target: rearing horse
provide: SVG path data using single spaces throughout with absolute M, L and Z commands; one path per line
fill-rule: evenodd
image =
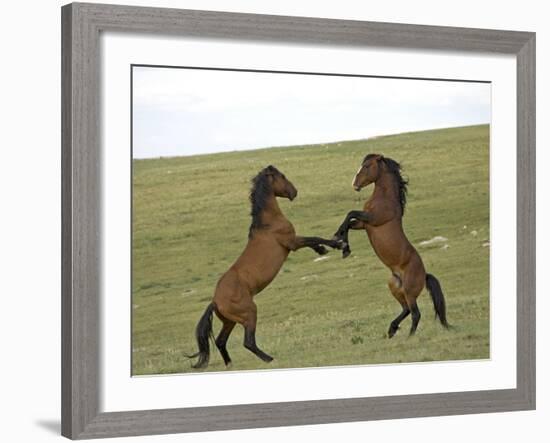
M 349 229 L 364 229 L 377 256 L 391 271 L 392 275 L 388 283 L 390 291 L 402 307 L 402 312 L 391 322 L 388 333 L 389 338 L 393 337 L 397 331 L 402 320 L 412 313 L 412 324 L 409 335 L 415 334 L 421 315 L 416 300 L 425 286 L 431 296 L 437 317 L 445 328 L 449 327 L 446 317 L 445 299 L 438 280 L 432 274 L 426 274 L 421 257 L 405 235 L 402 225 L 402 219 L 406 203 L 407 182 L 401 175 L 401 167 L 396 161 L 378 154 L 369 154 L 364 159 L 354 178 L 352 185 L 357 192 L 374 182 L 374 191 L 364 205 L 363 211 L 353 211 L 349 212 L 333 239 L 343 241 L 343 257 L 346 258 L 350 253 L 348 234 Z
M 252 187 L 250 195 L 252 221 L 249 231 L 248 242 L 242 254 L 224 275 L 218 281 L 213 299 L 202 316 L 196 328 L 196 335 L 199 351 L 189 358 L 199 357 L 193 368 L 202 368 L 207 366 L 210 354 L 209 339 L 213 338 L 212 319 L 214 311 L 223 324 L 215 343 L 223 358 L 226 366 L 232 363 L 226 348 L 227 341 L 236 323 L 242 324 L 245 330 L 244 346 L 265 362 L 269 362 L 274 359 L 257 347 L 255 337 L 257 317 L 257 310 L 253 297 L 264 289 L 276 276 L 291 251 L 309 247 L 321 255 L 328 253 L 324 245 L 340 249 L 343 242 L 315 237 L 298 237 L 291 222 L 284 216 L 277 202 L 277 197 L 287 198 L 292 201 L 297 195 L 297 188 L 278 170 L 272 166 L 268 166 L 257 174 L 252 180 Z

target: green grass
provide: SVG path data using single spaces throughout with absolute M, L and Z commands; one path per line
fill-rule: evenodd
M 374 254 L 364 232 L 349 232 L 353 255 L 342 261 L 339 251 L 330 252 L 327 259 L 315 262 L 317 256 L 309 248 L 291 254 L 273 283 L 255 298 L 258 308 L 257 343 L 276 359 L 268 365 L 243 348 L 243 328 L 237 325 L 227 345 L 235 370 L 473 359 L 489 358 L 489 247 L 482 245 L 489 240 L 489 126 L 485 125 L 393 135 L 367 140 L 185 157 L 133 160 L 133 309 L 132 334 L 134 375 L 192 372 L 186 353 L 195 352 L 194 327 L 212 297 L 216 282 L 244 249 L 250 221 L 248 195 L 250 178 L 262 168 L 272 163 L 285 173 L 300 192 L 295 202 L 280 199 L 280 206 L 299 234 L 331 237 L 348 210 L 360 209 L 372 188 L 356 193 L 349 184 L 365 153 L 382 153 L 401 162 L 409 179 L 409 199 L 403 223 L 406 234 L 419 251 L 428 271 L 439 278 L 447 301 L 449 322 L 456 327 L 448 332 L 435 321 L 431 301 L 425 290 L 418 300 L 423 315 L 416 337 L 406 338 L 411 318 L 404 321 L 398 334 L 390 340 L 385 337 L 390 322 L 401 310 L 386 286 L 390 274 Z M 440 244 L 422 248 L 418 244 L 435 236 L 448 237 L 446 250 Z M 225 370 L 220 354 L 214 349 L 208 371 Z M 221 324 L 215 318 L 214 329 L 216 334 Z

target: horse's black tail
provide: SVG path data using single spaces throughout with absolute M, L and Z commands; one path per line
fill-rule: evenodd
M 436 315 L 439 319 L 441 323 L 445 328 L 449 328 L 450 325 L 448 324 L 446 316 L 446 305 L 443 293 L 439 282 L 436 277 L 430 274 L 426 274 L 426 287 L 432 299 Z
M 209 340 L 214 339 L 212 329 L 212 324 L 213 312 L 215 307 L 214 303 L 210 303 L 203 314 L 196 327 L 196 338 L 199 350 L 196 354 L 188 356 L 188 358 L 194 358 L 198 357 L 198 362 L 191 367 L 198 369 L 206 367 L 208 365 L 210 354 L 210 345 Z

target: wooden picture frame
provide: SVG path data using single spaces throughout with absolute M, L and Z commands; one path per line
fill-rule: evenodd
M 76 3 L 62 7 L 62 435 L 74 439 L 314 424 L 535 409 L 535 33 L 323 19 Z M 135 411 L 103 412 L 99 409 L 100 261 L 100 188 L 101 184 L 99 84 L 99 36 L 102 31 L 149 33 L 279 42 L 311 43 L 351 47 L 379 46 L 398 48 L 452 50 L 515 55 L 517 62 L 517 214 L 509 214 L 517 217 L 517 385 L 516 389 L 361 398 Z

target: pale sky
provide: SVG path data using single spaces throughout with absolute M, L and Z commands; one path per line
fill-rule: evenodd
M 165 68 L 133 67 L 133 158 L 148 158 L 164 156 L 181 156 L 267 147 L 321 143 L 369 138 L 375 136 L 430 129 L 486 123 L 490 122 L 491 84 L 459 82 L 262 73 Z

